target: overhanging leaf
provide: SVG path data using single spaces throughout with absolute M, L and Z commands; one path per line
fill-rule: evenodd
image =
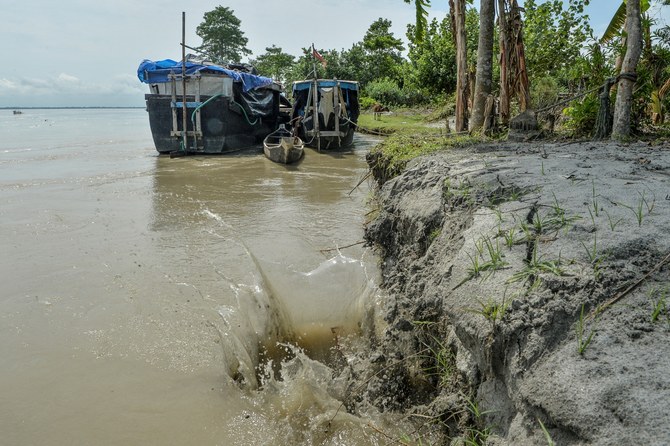
M 428 24 L 428 9 L 430 5 L 430 0 L 414 0 L 415 5 L 416 17 L 416 21 L 415 38 L 417 43 L 422 43 Z M 407 3 L 411 3 L 411 0 L 403 0 Z
M 623 0 L 621 4 L 615 13 L 603 35 L 600 40 L 601 44 L 608 42 L 620 34 L 624 27 L 626 16 L 626 0 Z M 650 8 L 650 0 L 640 0 L 640 6 L 642 14 Z

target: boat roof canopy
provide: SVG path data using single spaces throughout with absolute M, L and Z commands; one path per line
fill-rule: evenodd
M 359 89 L 358 82 L 354 81 L 345 80 L 327 79 L 317 79 L 318 86 L 326 88 L 333 87 L 339 84 L 340 88 L 349 90 L 353 90 L 357 91 Z M 313 80 L 307 80 L 297 81 L 293 83 L 293 91 L 308 90 L 315 80 L 311 79 Z
M 274 84 L 273 80 L 269 78 L 235 70 L 228 69 L 218 65 L 210 64 L 202 64 L 186 61 L 185 66 L 187 76 L 193 75 L 199 72 L 204 72 L 225 75 L 232 78 L 236 82 L 242 82 L 244 92 L 255 89 L 270 86 Z M 141 82 L 150 84 L 171 82 L 169 75 L 174 74 L 180 75 L 182 72 L 182 62 L 169 59 L 154 61 L 144 59 L 140 64 L 137 71 L 138 78 Z

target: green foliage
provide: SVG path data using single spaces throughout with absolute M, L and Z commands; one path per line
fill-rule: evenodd
M 553 104 L 558 102 L 559 85 L 556 79 L 550 76 L 547 76 L 536 79 L 531 85 L 531 100 L 534 108 L 539 109 Z
M 239 63 L 243 55 L 248 55 L 252 52 L 246 47 L 248 40 L 244 35 L 240 28 L 241 21 L 234 15 L 234 11 L 227 7 L 218 6 L 213 10 L 205 13 L 203 17 L 204 21 L 196 28 L 196 34 L 202 38 L 203 42 L 199 49 L 212 59 L 215 63 L 225 64 L 229 62 Z
M 404 102 L 402 91 L 394 80 L 386 78 L 371 82 L 365 87 L 365 91 L 368 96 L 383 104 L 394 105 L 399 105 Z
M 254 61 L 249 62 L 256 67 L 260 74 L 270 77 L 281 82 L 285 82 L 292 68 L 294 61 L 294 56 L 283 52 L 281 47 L 274 46 L 266 48 L 266 53 L 260 56 Z
M 446 17 L 440 21 L 434 18 L 427 28 L 423 39 L 419 41 L 415 38 L 416 33 L 414 25 L 408 25 L 406 36 L 410 42 L 408 55 L 410 62 L 403 71 L 405 83 L 426 91 L 430 95 L 438 98 L 443 95 L 454 93 L 456 86 L 456 51 L 450 18 Z M 466 11 L 466 23 L 468 59 L 474 64 L 476 52 L 479 21 L 477 10 L 471 8 Z
M 391 78 L 397 78 L 398 68 L 402 63 L 403 59 L 400 52 L 405 50 L 401 40 L 395 37 L 390 30 L 392 23 L 390 20 L 380 18 L 371 24 L 363 38 L 362 45 L 366 52 L 368 60 L 368 68 L 372 73 L 374 79 Z
M 586 95 L 581 101 L 574 101 L 571 106 L 564 109 L 563 113 L 566 118 L 565 126 L 575 137 L 590 136 L 594 129 L 599 108 L 599 102 L 595 94 Z
M 426 34 L 420 45 L 411 44 L 409 55 L 414 71 L 414 83 L 425 87 L 430 93 L 435 94 L 454 91 L 456 87 L 456 51 L 450 21 L 447 16 L 440 22 L 434 19 L 427 30 Z M 414 31 L 410 25 L 408 35 Z
M 626 17 L 626 2 L 623 0 L 611 20 L 608 26 L 600 40 L 601 44 L 607 42 L 622 34 Z M 650 0 L 640 0 L 640 8 L 643 13 L 649 9 L 650 5 Z
M 415 22 L 414 41 L 419 42 L 423 40 L 426 28 L 427 28 L 428 8 L 430 4 L 430 0 L 414 0 L 415 6 L 416 15 Z M 413 0 L 403 0 L 407 3 L 411 3 Z
M 559 0 L 549 0 L 541 3 L 535 0 L 525 0 L 524 5 L 524 41 L 530 44 L 525 44 L 525 50 L 528 73 L 533 79 L 550 76 L 566 78 L 566 74 L 580 57 L 582 49 L 592 32 L 588 20 L 588 16 L 584 14 L 584 7 L 588 0 L 570 0 L 566 2 Z
M 360 97 L 359 98 L 359 102 L 360 108 L 364 110 L 370 108 L 378 102 L 375 99 L 368 96 L 362 96 Z
M 331 78 L 355 80 L 364 86 L 373 79 L 369 69 L 369 60 L 361 42 L 355 44 L 348 50 L 343 50 L 339 55 L 339 60 L 338 64 L 332 63 L 330 59 L 336 54 L 327 54 L 328 65 L 327 70 L 327 76 Z
M 383 79 L 372 81 L 364 89 L 365 94 L 377 102 L 386 105 L 407 106 L 411 106 L 423 103 L 427 100 L 421 93 L 409 88 L 400 88 L 394 79 L 384 78 Z
M 594 322 L 594 326 L 587 332 L 586 323 L 586 319 L 584 313 L 584 306 L 582 304 L 579 318 L 576 327 L 576 334 L 578 342 L 578 347 L 577 349 L 580 356 L 584 354 L 587 348 L 590 344 L 596 332 L 595 321 Z

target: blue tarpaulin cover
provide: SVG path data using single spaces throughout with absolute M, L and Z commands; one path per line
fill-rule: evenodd
M 230 76 L 234 81 L 242 83 L 244 92 L 263 87 L 273 84 L 273 80 L 269 78 L 248 73 L 232 70 L 216 65 L 207 65 L 199 64 L 187 61 L 185 65 L 186 69 L 186 75 L 192 75 L 200 71 L 205 70 L 209 72 L 218 72 Z M 139 64 L 137 74 L 140 81 L 149 84 L 170 82 L 168 74 L 181 74 L 182 70 L 182 62 L 168 59 L 158 61 L 144 60 Z
M 339 84 L 340 88 L 345 89 L 353 90 L 357 91 L 359 88 L 358 83 L 354 81 L 340 80 L 318 79 L 318 88 L 327 88 L 334 87 Z M 313 80 L 304 80 L 300 81 L 294 82 L 293 87 L 293 91 L 308 90 L 313 84 Z

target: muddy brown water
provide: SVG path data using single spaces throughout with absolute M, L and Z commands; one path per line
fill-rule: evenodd
M 336 250 L 361 240 L 369 188 L 366 182 L 354 188 L 367 171 L 363 156 L 375 141 L 358 135 L 351 151 L 332 154 L 308 150 L 302 163 L 288 168 L 266 160 L 259 149 L 218 157 L 160 158 L 152 147 L 145 110 L 27 110 L 13 117 L 10 110 L 0 112 L 0 207 L 0 428 L 3 445 L 146 444 L 174 445 L 289 444 L 377 444 L 375 433 L 366 427 L 367 421 L 340 413 L 328 432 L 324 427 L 340 409 L 337 386 L 327 365 L 333 342 L 355 342 L 364 314 L 377 297 L 375 259 L 361 244 Z M 300 353 L 282 367 L 267 365 L 283 371 L 281 378 L 265 378 L 256 368 L 264 346 L 279 341 L 297 343 L 309 350 L 307 356 Z

